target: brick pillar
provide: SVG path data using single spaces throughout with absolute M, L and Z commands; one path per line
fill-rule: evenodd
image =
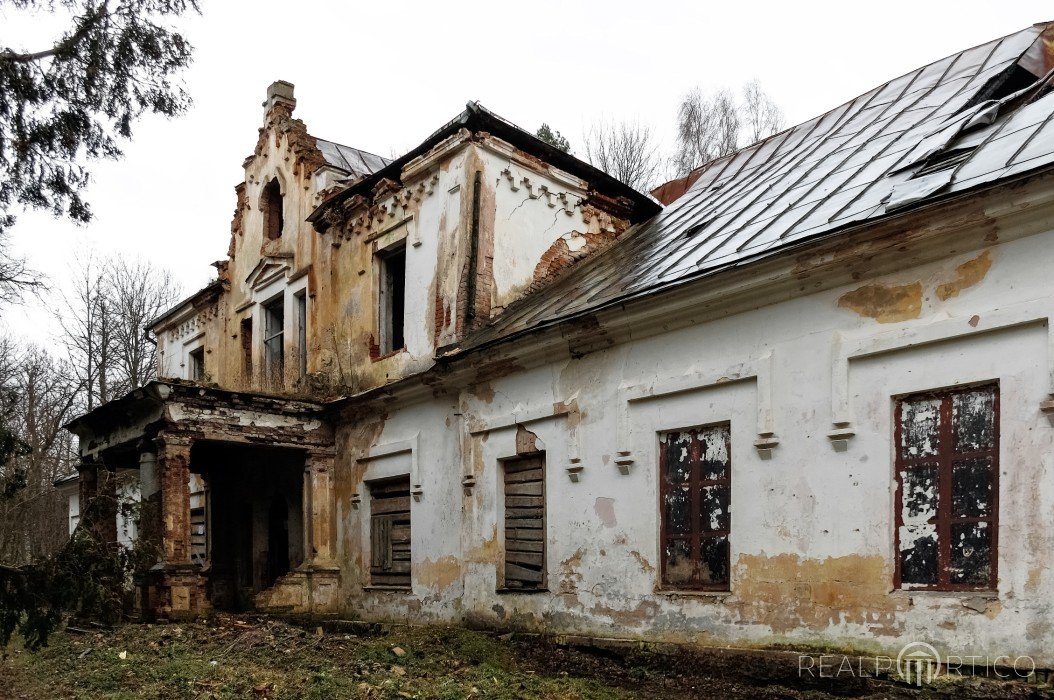
M 334 456 L 331 452 L 313 451 L 308 453 L 305 461 L 303 494 L 305 566 L 311 568 L 333 569 L 333 530 L 332 477 Z
M 148 618 L 191 619 L 207 611 L 209 607 L 206 589 L 206 580 L 199 568 L 190 558 L 190 503 L 189 488 L 191 440 L 185 436 L 163 433 L 156 440 L 156 457 L 145 456 L 140 460 L 141 468 L 151 465 L 157 480 L 150 485 L 157 491 L 145 498 L 144 509 L 149 511 L 150 522 L 143 532 L 152 537 L 158 554 L 158 563 L 152 567 L 147 577 L 142 603 L 143 610 Z
M 84 462 L 78 468 L 80 479 L 80 492 L 79 505 L 80 521 L 86 527 L 90 527 L 102 542 L 113 544 L 117 543 L 117 509 L 116 476 L 114 471 L 101 462 Z
M 191 441 L 171 436 L 158 437 L 157 470 L 160 497 L 159 501 L 161 525 L 161 546 L 162 561 L 167 564 L 181 564 L 190 563 L 190 517 L 189 474 Z

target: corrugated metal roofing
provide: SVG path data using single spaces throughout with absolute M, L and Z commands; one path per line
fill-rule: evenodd
M 688 191 L 659 214 L 628 233 L 616 244 L 573 269 L 567 276 L 506 310 L 502 317 L 466 344 L 475 345 L 624 298 L 636 296 L 826 233 L 924 203 L 929 199 L 988 185 L 1054 163 L 1054 93 L 1035 88 L 1037 66 L 1048 68 L 1054 55 L 1054 23 L 1043 23 L 934 62 L 886 83 L 822 115 L 705 166 Z M 944 169 L 934 159 L 968 147 L 968 155 L 957 154 Z M 1023 82 L 1034 86 L 1009 97 L 1001 94 Z
M 322 139 L 316 139 L 318 147 L 326 161 L 331 165 L 347 172 L 356 177 L 362 177 L 370 175 L 386 166 L 391 160 L 358 149 Z

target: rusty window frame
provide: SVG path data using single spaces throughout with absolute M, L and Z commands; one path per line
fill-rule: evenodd
M 731 591 L 731 552 L 730 545 L 732 521 L 731 511 L 732 477 L 731 427 L 728 421 L 688 428 L 661 432 L 659 444 L 660 548 L 661 571 L 660 576 L 661 588 L 668 590 Z M 700 567 L 702 539 L 716 539 L 724 537 L 725 543 L 725 580 L 712 583 L 699 581 L 693 582 L 670 582 L 668 574 L 668 543 L 686 539 L 689 543 L 690 560 Z M 688 481 L 678 482 L 682 486 L 687 485 L 689 493 L 689 515 L 691 526 L 687 534 L 670 533 L 667 518 L 667 497 L 674 485 L 667 477 L 668 469 L 668 445 L 673 436 L 685 433 L 691 435 L 690 470 Z M 701 479 L 702 467 L 700 433 L 715 429 L 724 429 L 727 460 L 724 467 L 725 479 Z M 703 528 L 702 493 L 705 487 L 725 487 L 728 491 L 727 527 L 722 529 Z
M 914 591 L 995 591 L 998 583 L 1000 404 L 999 382 L 990 381 L 927 391 L 894 397 L 894 475 L 896 487 L 894 503 L 894 586 L 899 589 Z M 937 466 L 937 513 L 930 521 L 937 526 L 937 583 L 927 585 L 903 581 L 903 556 L 900 548 L 901 530 L 903 526 L 904 486 L 903 475 L 907 469 Z M 951 582 L 951 565 L 952 525 L 985 521 L 990 533 L 988 581 L 977 584 Z M 954 440 L 955 426 L 952 419 L 952 402 L 955 395 L 990 390 L 993 397 L 992 418 L 993 438 L 991 448 L 956 452 Z M 956 461 L 990 459 L 990 490 L 989 511 L 987 516 L 952 516 L 953 471 Z M 903 404 L 924 400 L 940 400 L 937 454 L 906 457 L 902 448 L 903 430 Z

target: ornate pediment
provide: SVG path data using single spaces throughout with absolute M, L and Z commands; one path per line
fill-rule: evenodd
M 275 280 L 288 275 L 291 269 L 291 256 L 263 256 L 246 278 L 246 285 L 251 289 L 259 289 L 269 284 Z

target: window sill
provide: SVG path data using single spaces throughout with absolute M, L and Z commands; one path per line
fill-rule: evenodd
M 395 593 L 412 593 L 412 587 L 400 586 L 370 585 L 362 587 L 363 592 L 364 591 L 390 592 Z
M 403 353 L 407 353 L 407 347 L 401 348 L 376 357 L 371 357 L 371 362 L 379 362 L 393 357 Z
M 994 601 L 999 599 L 998 591 L 989 589 L 979 590 L 944 590 L 922 589 L 894 589 L 890 595 L 900 598 L 909 597 L 936 598 L 963 599 L 978 598 L 978 597 Z
M 499 588 L 495 591 L 498 595 L 519 594 L 525 594 L 530 595 L 535 594 L 550 593 L 549 588 Z
M 712 599 L 725 598 L 732 595 L 732 590 L 681 590 L 661 589 L 654 591 L 656 595 L 674 598 L 708 598 Z

